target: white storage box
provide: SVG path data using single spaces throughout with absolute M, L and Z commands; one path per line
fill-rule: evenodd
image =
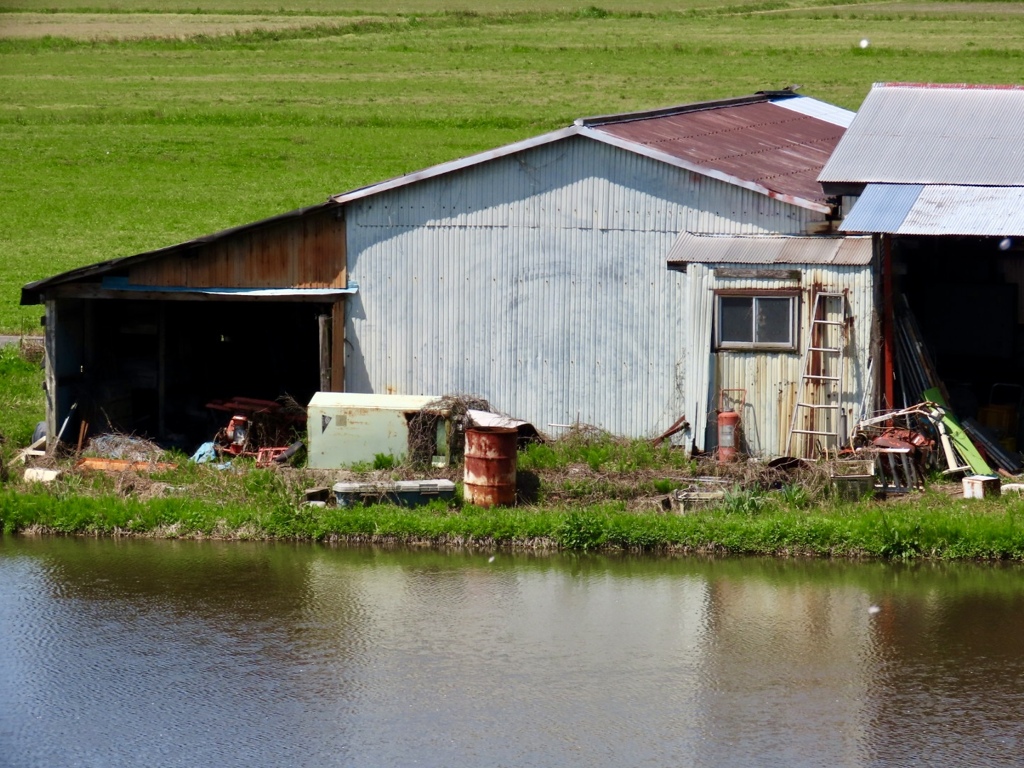
M 354 393 L 318 392 L 312 398 L 307 409 L 308 455 L 307 466 L 311 468 L 332 469 L 347 467 L 357 463 L 373 463 L 377 455 L 392 456 L 397 464 L 406 459 L 409 451 L 409 420 L 429 404 L 440 400 L 435 396 L 382 395 Z M 430 436 L 435 454 L 447 455 L 447 436 L 451 424 L 445 414 L 437 424 L 436 433 Z
M 983 475 L 974 475 L 963 478 L 964 498 L 983 498 L 1001 495 L 1001 483 L 998 477 Z

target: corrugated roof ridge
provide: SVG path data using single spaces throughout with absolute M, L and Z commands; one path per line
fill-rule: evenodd
M 951 90 L 1024 90 L 1024 85 L 1014 84 L 986 84 L 952 83 L 908 82 L 879 82 L 873 84 L 872 88 L 913 88 L 942 90 L 946 89 Z
M 677 105 L 633 112 L 578 118 L 573 123 L 578 126 L 593 127 L 612 124 L 667 117 L 675 115 L 748 104 L 766 102 L 779 98 L 790 96 L 797 97 L 797 93 L 789 91 L 763 91 L 746 96 Z

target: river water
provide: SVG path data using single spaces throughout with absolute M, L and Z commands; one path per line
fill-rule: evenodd
M 284 544 L 12 538 L 0 538 L 0 765 L 12 768 L 69 766 L 744 766 L 1023 765 L 1024 761 L 1024 572 L 1020 567 L 510 554 L 390 550 Z

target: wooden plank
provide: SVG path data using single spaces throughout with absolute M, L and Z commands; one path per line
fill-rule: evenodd
M 19 464 L 24 462 L 28 456 L 40 456 L 45 455 L 45 451 L 37 450 L 41 447 L 45 445 L 47 439 L 45 436 L 40 438 L 27 447 L 18 452 L 11 461 L 11 465 Z
M 320 380 L 319 391 L 331 391 L 332 373 L 332 355 L 331 334 L 332 322 L 331 315 L 321 314 L 318 318 L 319 340 Z
M 166 462 L 132 461 L 131 460 L 96 457 L 86 457 L 79 460 L 75 465 L 77 469 L 110 472 L 139 471 L 160 471 L 177 469 L 177 464 Z
M 333 304 L 331 342 L 332 340 L 331 357 L 331 391 L 345 392 L 345 324 L 346 304 L 343 298 Z
M 320 294 L 312 294 L 260 296 L 229 294 L 209 294 L 185 292 L 159 291 L 129 291 L 104 289 L 95 284 L 67 284 L 47 290 L 47 299 L 75 298 L 87 299 L 174 301 L 227 302 L 241 301 L 256 302 L 286 302 L 327 304 L 335 300 L 336 296 Z
M 757 269 L 724 268 L 715 268 L 712 270 L 715 278 L 767 279 L 775 279 L 800 282 L 802 275 L 801 270 Z
M 46 435 L 55 435 L 57 430 L 56 418 L 56 404 L 57 382 L 55 368 L 55 360 L 57 320 L 56 302 L 47 297 L 46 305 L 44 342 L 45 346 L 44 365 L 44 388 L 46 403 Z
M 146 285 L 204 287 L 243 287 L 260 288 L 283 287 L 344 287 L 344 222 L 338 209 L 330 208 L 305 216 L 231 234 L 213 243 L 199 243 L 184 252 L 178 251 L 134 264 L 130 267 L 129 278 L 132 283 Z

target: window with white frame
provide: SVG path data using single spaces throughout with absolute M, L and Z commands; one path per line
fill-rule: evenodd
M 793 351 L 797 349 L 797 338 L 798 293 L 791 291 L 747 292 L 733 292 L 719 291 L 716 295 L 715 308 L 716 348 L 726 350 L 752 350 Z

